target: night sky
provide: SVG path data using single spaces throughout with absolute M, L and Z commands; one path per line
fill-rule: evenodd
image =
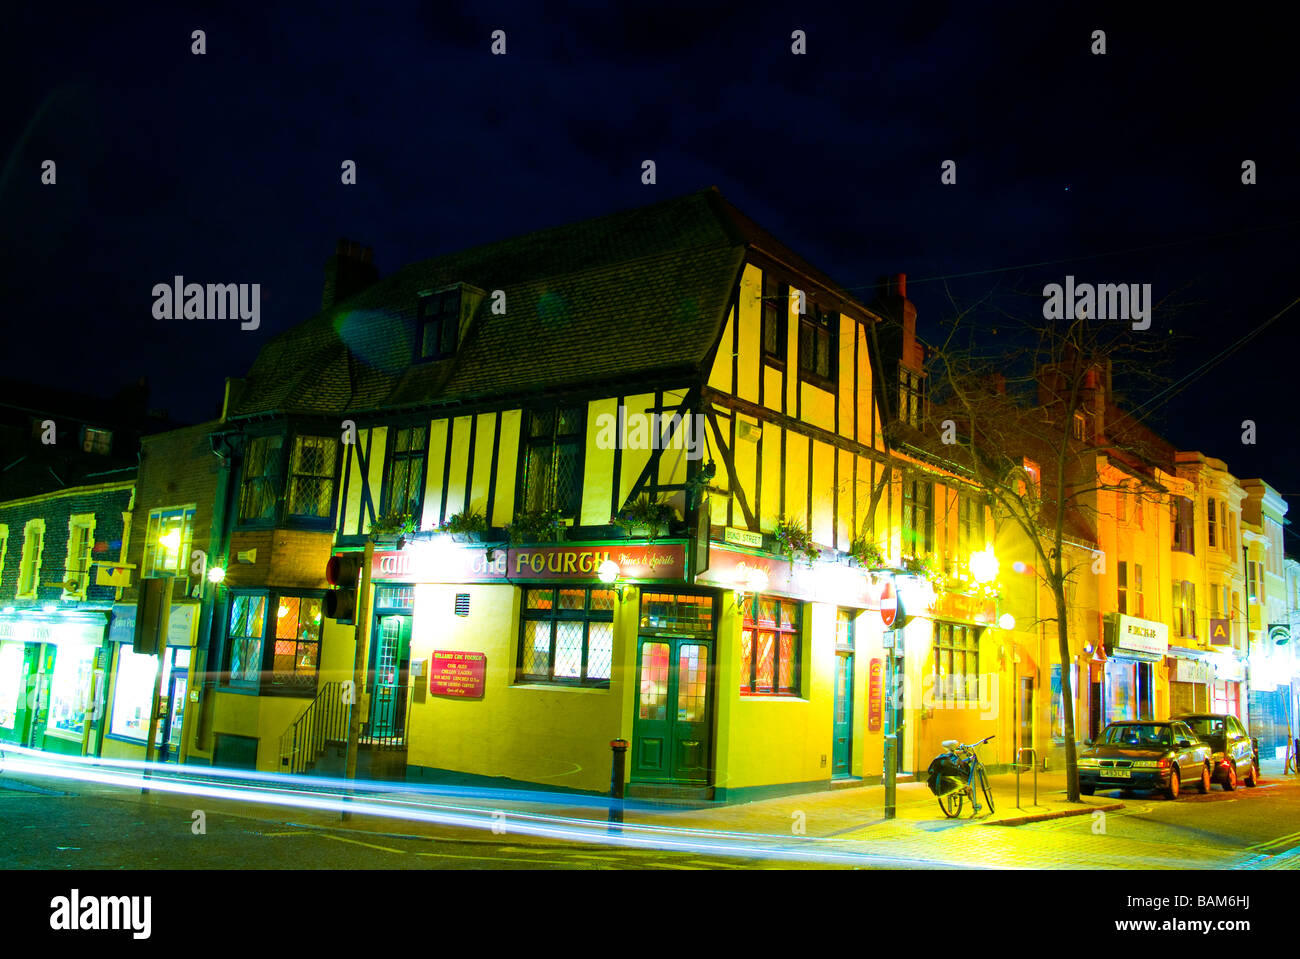
M 922 334 L 935 335 L 948 305 L 944 282 L 960 303 L 987 295 L 1039 311 L 1044 283 L 1151 283 L 1158 308 L 1149 334 L 1169 339 L 1165 376 L 1177 382 L 1300 297 L 1300 165 L 1293 33 L 1252 10 L 1181 5 L 1143 14 L 1094 4 L 1078 14 L 1028 6 L 901 4 L 865 14 L 803 4 L 619 4 L 544 4 L 545 12 L 498 3 L 291 5 L 242 13 L 184 2 L 145 12 L 119 5 L 86 5 L 72 17 L 58 4 L 25 4 L 6 13 L 0 50 L 5 89 L 0 102 L 0 256 L 9 374 L 102 395 L 147 374 L 155 405 L 194 422 L 217 413 L 224 377 L 243 375 L 268 338 L 318 311 L 324 262 L 342 235 L 372 246 L 382 276 L 410 261 L 716 186 L 730 201 L 865 302 L 878 276 L 906 271 Z M 1157 408 L 1148 421 L 1179 446 L 1221 457 L 1238 478 L 1262 476 L 1300 508 L 1300 458 L 1294 422 L 1292 336 L 1299 306 Z M 180 273 L 190 282 L 261 283 L 261 328 L 245 333 L 236 321 L 153 319 L 152 287 Z M 341 185 L 340 163 L 357 162 L 358 185 Z M 957 185 L 940 184 L 940 163 L 957 161 Z M 57 185 L 40 184 L 43 160 L 57 162 Z M 506 31 L 507 55 L 490 55 L 494 29 Z M 1256 161 L 1258 184 L 1241 184 L 1242 160 Z M 657 185 L 640 183 L 644 159 L 657 162 Z M 1258 445 L 1243 445 L 1241 422 L 1256 421 Z M 791 54 L 794 29 L 806 31 L 807 55 Z M 1106 31 L 1106 55 L 1091 54 L 1093 29 Z M 192 55 L 192 30 L 206 31 L 206 55 Z

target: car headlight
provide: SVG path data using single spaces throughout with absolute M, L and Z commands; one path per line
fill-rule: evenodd
M 1078 758 L 1077 765 L 1081 768 L 1099 768 L 1099 761 L 1095 758 L 1088 757 Z
M 1133 762 L 1133 766 L 1136 768 L 1158 768 L 1161 762 L 1154 760 L 1138 760 Z

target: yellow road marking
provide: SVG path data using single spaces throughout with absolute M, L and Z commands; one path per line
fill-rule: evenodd
M 1251 845 L 1247 848 L 1251 850 L 1265 850 L 1273 848 L 1279 848 L 1284 845 L 1291 842 L 1300 841 L 1300 831 L 1296 831 L 1282 836 Z
M 399 854 L 405 854 L 407 851 L 363 842 L 357 840 L 333 835 L 322 832 L 318 834 L 323 838 L 359 845 L 378 850 Z

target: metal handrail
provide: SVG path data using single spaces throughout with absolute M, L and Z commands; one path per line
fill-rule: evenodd
M 336 681 L 323 684 L 317 696 L 282 735 L 280 743 L 281 769 L 292 774 L 301 773 L 323 753 L 327 743 L 346 740 L 346 716 L 342 706 L 341 683 Z
M 1032 747 L 1021 747 L 1016 751 L 1014 764 L 1016 769 L 1016 808 L 1022 808 L 1020 802 L 1020 783 L 1021 771 L 1024 764 L 1020 761 L 1022 754 L 1026 752 L 1030 753 L 1032 757 L 1033 783 L 1034 794 L 1033 805 L 1038 806 L 1037 780 L 1038 762 L 1037 751 Z

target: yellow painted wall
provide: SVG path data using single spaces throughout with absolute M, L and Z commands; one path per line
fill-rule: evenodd
M 449 516 L 461 512 L 464 508 L 468 491 L 466 487 L 466 467 L 468 463 L 471 423 L 472 416 L 459 416 L 454 418 L 451 429 L 451 443 L 452 449 L 450 474 L 447 480 L 447 512 Z
M 502 413 L 501 422 L 501 439 L 499 445 L 496 497 L 493 506 L 491 526 L 505 526 L 513 517 L 522 417 L 522 410 L 509 410 Z
M 492 585 L 449 586 L 417 585 L 412 637 L 412 658 L 427 660 L 435 649 L 481 652 L 487 656 L 487 681 L 482 700 L 431 696 L 423 684 L 414 690 L 411 709 L 408 764 L 490 777 L 503 777 L 580 790 L 608 790 L 610 756 L 608 742 L 620 735 L 630 739 L 631 712 L 623 708 L 626 680 L 635 652 L 635 620 L 620 609 L 615 613 L 614 666 L 610 689 L 589 689 L 515 683 L 519 638 L 519 593 L 515 587 Z M 456 617 L 452 611 L 456 592 L 470 592 L 470 617 Z M 626 594 L 623 608 L 635 608 L 635 591 Z
M 728 316 L 726 320 L 720 342 L 710 373 L 708 384 L 711 388 L 726 392 L 733 392 L 733 385 L 731 377 L 733 352 L 732 348 L 736 319 L 736 313 L 734 309 Z
M 422 528 L 430 528 L 436 526 L 442 521 L 441 513 L 441 493 L 443 488 L 446 445 L 449 440 L 449 419 L 433 420 L 430 425 L 426 466 L 426 479 L 423 503 L 423 515 Z M 449 511 L 454 512 L 451 508 L 449 502 Z
M 769 531 L 774 529 L 780 517 L 780 496 L 785 473 L 780 455 L 780 442 L 783 431 L 780 427 L 769 424 L 763 426 L 762 443 L 762 494 L 760 506 L 760 527 Z
M 496 414 L 478 414 L 477 419 L 475 437 L 475 448 L 472 478 L 472 489 L 467 492 L 467 508 L 486 515 L 489 507 L 488 498 L 492 468 Z
M 758 401 L 758 383 L 761 343 L 761 315 L 762 271 L 748 263 L 743 270 L 738 304 L 740 309 L 740 334 L 738 346 L 738 380 L 736 392 L 741 398 L 754 402 Z M 719 354 L 729 353 L 729 341 L 724 341 L 723 348 L 719 350 Z
M 805 436 L 791 431 L 786 431 L 786 454 L 784 467 L 785 481 L 785 515 L 796 520 L 806 528 L 809 522 L 808 511 L 808 478 L 807 469 L 809 440 Z
M 835 394 L 803 381 L 800 385 L 802 394 L 802 405 L 800 411 L 802 421 L 829 431 L 834 431 L 835 402 Z M 851 383 L 845 385 L 846 390 L 851 388 Z
M 585 480 L 582 493 L 581 515 L 583 523 L 595 525 L 609 522 L 613 492 L 613 466 L 616 446 L 621 442 L 618 429 L 618 398 L 590 401 L 587 408 L 588 428 L 584 467 Z
M 813 471 L 811 479 L 813 494 L 813 514 L 810 528 L 814 542 L 826 546 L 831 546 L 833 541 L 833 533 L 835 473 L 835 449 L 831 445 L 818 441 L 813 441 Z M 841 544 L 841 548 L 848 548 L 848 542 Z

